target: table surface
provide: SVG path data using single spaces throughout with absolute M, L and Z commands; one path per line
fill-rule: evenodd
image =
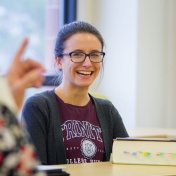
M 139 128 L 127 129 L 129 136 L 134 137 L 147 137 L 162 138 L 176 138 L 176 129 L 170 128 L 153 128 L 137 127 Z
M 90 163 L 76 164 L 72 164 L 62 165 L 66 167 L 66 172 L 70 173 L 70 176 L 160 176 L 173 176 L 175 175 L 176 176 L 176 167 L 174 166 L 160 166 L 140 165 L 125 165 L 113 164 L 110 162 L 101 162 L 97 163 Z

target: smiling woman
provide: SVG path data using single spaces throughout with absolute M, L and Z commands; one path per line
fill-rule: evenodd
M 104 41 L 101 35 L 97 29 L 89 23 L 81 21 L 76 21 L 63 26 L 59 31 L 56 39 L 55 48 L 55 57 L 56 65 L 61 71 L 63 76 L 60 85 L 55 88 L 55 89 L 37 94 L 31 97 L 26 102 L 22 114 L 23 119 L 25 119 L 28 131 L 36 147 L 39 156 L 43 164 L 58 164 L 88 162 L 94 162 L 109 161 L 112 150 L 113 139 L 117 137 L 126 137 L 128 134 L 124 126 L 122 119 L 117 110 L 109 100 L 96 98 L 88 93 L 90 87 L 101 71 L 103 63 L 104 51 Z
M 80 91 L 81 92 L 83 87 L 88 90 L 89 86 L 91 85 L 98 75 L 102 66 L 103 57 L 101 57 L 101 52 L 103 49 L 104 44 L 102 39 L 100 43 L 99 39 L 96 36 L 90 33 L 86 32 L 82 33 L 77 33 L 69 37 L 68 38 L 64 43 L 64 47 L 63 51 L 59 51 L 62 53 L 55 52 L 55 57 L 58 67 L 62 70 L 63 74 L 62 84 L 57 88 L 56 89 L 58 95 L 68 103 L 73 104 L 81 106 L 87 104 L 89 100 L 88 94 L 84 99 L 88 101 L 82 102 L 82 99 L 81 102 L 77 101 L 77 104 L 75 104 L 74 99 L 64 97 L 62 89 L 64 88 L 65 90 L 65 84 L 67 84 L 73 87 L 77 87 Z M 99 52 L 96 62 L 92 62 L 92 55 L 94 55 Z M 66 55 L 65 57 L 65 53 L 69 53 L 67 52 L 71 51 L 72 55 Z M 58 46 L 58 42 L 55 47 L 55 51 L 57 51 Z M 84 53 L 90 53 L 85 55 Z M 83 57 L 77 57 L 81 55 Z M 59 40 L 59 37 L 56 39 Z M 71 83 L 70 79 L 72 79 Z M 87 31 L 89 31 L 88 28 Z M 82 53 L 84 54 L 79 54 Z M 90 57 L 85 57 L 88 56 Z M 71 60 L 72 62 L 69 61 Z

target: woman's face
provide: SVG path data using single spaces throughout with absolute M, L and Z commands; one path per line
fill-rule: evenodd
M 62 83 L 70 86 L 83 87 L 89 87 L 93 82 L 99 73 L 102 66 L 102 62 L 98 63 L 94 63 L 90 61 L 89 57 L 87 56 L 84 62 L 78 63 L 76 63 L 72 62 L 69 55 L 64 55 L 62 59 L 58 59 L 58 64 L 59 68 L 63 70 L 63 76 Z M 67 40 L 65 43 L 65 48 L 63 52 L 65 53 L 74 52 L 83 52 L 87 54 L 91 53 L 92 52 L 101 52 L 102 50 L 102 46 L 100 42 L 96 36 L 92 34 L 88 33 L 78 33 L 73 35 L 69 38 Z

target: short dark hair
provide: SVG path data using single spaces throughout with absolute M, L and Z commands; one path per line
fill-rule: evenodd
M 72 22 L 63 26 L 59 31 L 56 38 L 55 47 L 54 52 L 55 56 L 61 56 L 63 52 L 64 48 L 65 41 L 70 37 L 75 34 L 78 33 L 88 33 L 92 34 L 96 36 L 100 42 L 102 46 L 102 51 L 104 47 L 104 40 L 100 33 L 95 27 L 88 23 L 83 21 L 75 21 L 73 22 Z

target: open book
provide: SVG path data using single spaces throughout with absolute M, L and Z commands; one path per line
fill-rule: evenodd
M 114 140 L 113 144 L 112 157 L 112 163 L 129 164 L 137 164 L 158 165 L 172 165 L 176 166 L 176 139 L 162 138 L 132 138 L 128 137 L 130 138 L 118 138 Z

